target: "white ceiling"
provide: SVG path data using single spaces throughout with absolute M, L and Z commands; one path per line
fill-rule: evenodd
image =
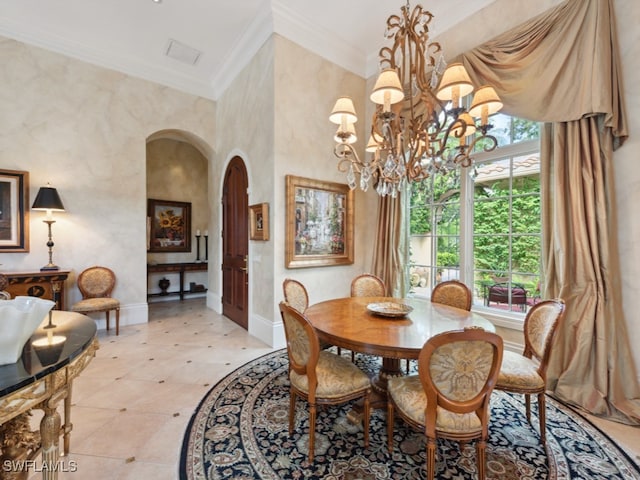
M 363 77 L 367 77 L 376 72 L 378 51 L 389 43 L 383 36 L 388 16 L 399 13 L 406 0 L 163 0 L 159 3 L 149 0 L 0 0 L 0 35 L 45 48 L 82 60 L 215 100 L 273 32 L 277 33 Z M 435 15 L 431 25 L 432 38 L 495 0 L 430 0 L 420 3 Z M 201 52 L 195 64 L 187 64 L 166 55 L 171 39 Z

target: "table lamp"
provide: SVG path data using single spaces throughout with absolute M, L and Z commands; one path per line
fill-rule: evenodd
M 62 201 L 56 189 L 47 184 L 47 186 L 40 188 L 32 206 L 32 210 L 46 211 L 46 216 L 43 221 L 48 224 L 48 240 L 47 244 L 49 251 L 49 263 L 40 269 L 41 271 L 56 270 L 60 268 L 53 263 L 52 256 L 54 243 L 52 240 L 52 224 L 54 223 L 52 211 L 64 212 L 65 210 Z

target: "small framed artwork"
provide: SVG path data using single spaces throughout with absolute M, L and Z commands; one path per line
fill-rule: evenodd
M 0 253 L 15 252 L 29 252 L 29 210 L 28 206 L 29 196 L 29 175 L 27 171 L 0 170 Z
M 148 199 L 148 229 L 149 235 L 148 252 L 191 252 L 191 203 L 152 199 Z
M 268 203 L 261 203 L 250 206 L 250 240 L 258 240 L 265 241 L 269 239 L 269 216 Z
M 310 179 L 286 175 L 286 218 L 285 263 L 286 268 L 298 268 L 353 264 L 354 259 L 353 246 L 353 191 L 345 184 Z

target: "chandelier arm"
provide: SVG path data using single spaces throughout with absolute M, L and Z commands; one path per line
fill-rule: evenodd
M 485 142 L 482 146 L 482 150 L 485 152 L 490 152 L 496 149 L 498 145 L 497 138 L 491 135 L 483 135 L 475 137 L 469 146 L 469 151 L 473 151 L 474 148 L 477 143 L 482 140 Z
M 365 164 L 360 159 L 356 151 L 352 145 L 341 143 L 335 145 L 334 150 L 334 155 L 339 159 L 338 166 L 338 170 L 341 172 L 347 172 L 349 166 L 353 166 L 356 173 L 360 174 Z

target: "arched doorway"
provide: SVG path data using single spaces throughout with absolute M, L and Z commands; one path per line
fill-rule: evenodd
M 175 301 L 185 298 L 205 298 L 210 285 L 207 262 L 207 254 L 204 250 L 203 238 L 196 237 L 196 232 L 207 232 L 212 229 L 212 210 L 209 198 L 209 183 L 210 167 L 213 151 L 206 142 L 196 135 L 187 131 L 172 129 L 167 129 L 154 132 L 146 138 L 146 200 L 148 205 L 149 199 L 189 204 L 190 248 L 180 249 L 151 249 L 151 225 L 153 218 L 148 214 L 146 254 L 147 262 L 147 301 L 151 303 L 162 301 Z M 160 279 L 169 280 L 169 287 L 163 290 L 159 285 Z M 177 267 L 181 263 L 187 272 L 182 275 Z M 162 270 L 168 265 L 172 266 L 167 270 Z
M 226 170 L 224 180 L 222 198 L 222 302 L 223 314 L 244 328 L 248 330 L 248 275 L 247 271 L 248 239 L 248 180 L 246 168 L 242 159 L 236 156 L 230 162 Z

